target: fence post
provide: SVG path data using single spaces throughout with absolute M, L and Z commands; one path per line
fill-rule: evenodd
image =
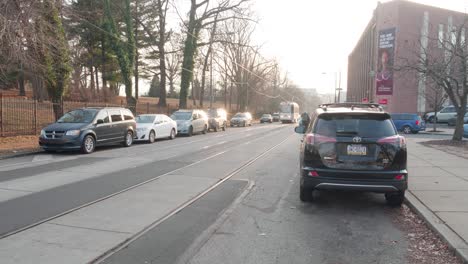
M 33 123 L 34 129 L 34 134 L 37 134 L 37 118 L 38 120 L 37 115 L 37 101 L 38 100 L 34 99 L 34 106 L 33 110 L 34 116 L 33 118 L 34 124 Z
M 0 136 L 3 137 L 4 135 L 4 110 L 3 93 L 0 93 L 0 124 Z

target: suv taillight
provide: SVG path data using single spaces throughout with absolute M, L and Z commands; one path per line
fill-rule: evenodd
M 418 120 L 416 120 L 415 123 L 418 127 L 420 125 L 420 121 Z
M 306 135 L 306 143 L 309 145 L 311 145 L 323 143 L 334 143 L 338 141 L 334 138 L 333 138 L 311 133 Z
M 396 136 L 387 137 L 379 139 L 377 142 L 377 143 L 382 144 L 389 144 L 394 145 L 401 148 L 406 148 L 406 140 L 404 137 L 396 135 Z

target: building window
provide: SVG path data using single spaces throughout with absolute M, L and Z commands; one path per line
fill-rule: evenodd
M 454 45 L 455 47 L 457 40 L 457 28 L 455 27 L 453 27 L 451 33 L 451 41 L 452 45 Z
M 465 33 L 465 28 L 462 28 L 461 31 L 461 37 L 460 35 L 461 39 L 460 42 L 463 47 L 465 44 L 465 35 L 466 31 Z
M 443 48 L 444 44 L 443 46 L 444 38 L 444 24 L 439 24 L 438 39 L 438 46 L 439 48 Z

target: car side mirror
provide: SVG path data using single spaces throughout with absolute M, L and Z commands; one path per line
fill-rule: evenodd
M 296 133 L 301 134 L 305 134 L 306 130 L 306 127 L 304 126 L 296 126 L 298 127 L 294 127 L 296 128 L 294 129 Z
M 98 119 L 96 122 L 97 125 L 102 124 L 104 124 L 104 121 L 102 119 Z

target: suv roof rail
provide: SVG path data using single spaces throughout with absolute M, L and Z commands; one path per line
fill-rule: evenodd
M 335 103 L 323 104 L 319 105 L 319 108 L 324 109 L 322 110 L 327 111 L 327 108 L 331 108 L 346 107 L 351 108 L 351 110 L 354 110 L 354 108 L 366 108 L 377 109 L 381 111 L 382 112 L 384 111 L 382 106 L 380 104 L 374 103 L 362 103 L 352 102 L 348 102 L 346 103 Z

